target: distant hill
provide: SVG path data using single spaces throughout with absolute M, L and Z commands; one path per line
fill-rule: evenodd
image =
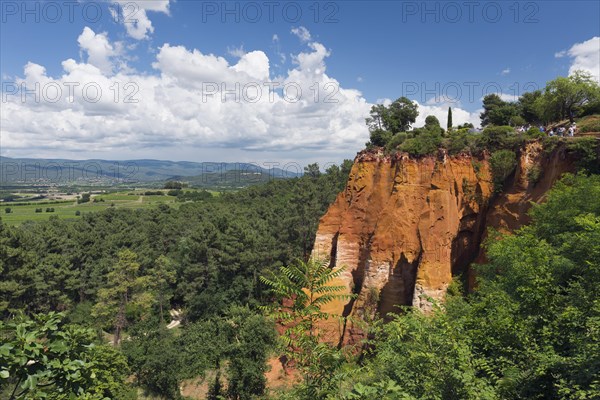
M 225 186 L 234 186 L 232 180 L 239 179 L 246 181 L 252 181 L 252 177 L 257 181 L 272 178 L 292 178 L 300 175 L 295 168 L 285 171 L 280 168 L 272 168 L 246 163 L 237 163 L 170 161 L 144 159 L 138 160 L 103 160 L 97 159 L 83 160 L 16 158 L 0 157 L 0 184 L 65 184 L 69 183 L 88 184 L 99 184 L 147 182 L 161 182 L 169 180 L 193 181 L 199 183 L 211 181 L 213 185 L 218 183 L 219 179 L 229 181 Z
M 190 177 L 184 176 L 175 176 L 168 180 L 186 182 L 189 187 L 221 189 L 228 189 L 239 188 L 266 182 L 273 179 L 285 179 L 286 177 L 283 172 L 279 173 L 275 171 L 247 170 L 240 170 L 235 169 L 225 171 L 212 173 L 208 172 L 203 174 Z M 287 177 L 294 177 L 298 174 L 291 175 Z

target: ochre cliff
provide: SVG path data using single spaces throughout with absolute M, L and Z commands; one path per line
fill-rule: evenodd
M 330 258 L 332 266 L 346 266 L 344 274 L 336 284 L 344 285 L 348 292 L 358 295 L 354 300 L 328 304 L 326 312 L 367 319 L 377 312 L 383 317 L 399 305 L 411 305 L 426 310 L 432 306 L 428 298 L 441 300 L 454 275 L 463 274 L 469 279 L 468 267 L 474 260 L 481 261 L 486 257 L 479 251 L 488 227 L 510 232 L 528 222 L 527 212 L 532 202 L 538 202 L 561 175 L 575 168 L 561 145 L 550 154 L 546 154 L 538 142 L 527 145 L 520 153 L 516 171 L 506 184 L 502 195 L 494 195 L 488 156 L 476 158 L 466 155 L 451 157 L 441 150 L 438 155 L 415 159 L 405 154 L 386 156 L 380 153 L 366 152 L 359 153 L 351 170 L 347 186 L 320 221 L 312 256 Z M 353 341 L 362 334 L 355 323 L 344 327 L 331 322 L 327 329 L 335 340 Z M 540 168 L 541 176 L 537 182 L 528 182 L 527 171 L 534 166 Z

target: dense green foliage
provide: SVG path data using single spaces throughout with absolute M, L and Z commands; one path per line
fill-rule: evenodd
M 86 203 L 90 201 L 91 197 L 91 193 L 84 193 L 77 199 L 77 203 L 80 204 Z
M 397 135 L 392 135 L 392 133 L 388 131 L 384 130 L 377 129 L 370 132 L 370 144 L 377 146 L 383 147 L 387 145 L 392 139 L 392 138 L 396 136 Z M 9 212 L 11 211 L 6 211 Z
M 499 95 L 495 94 L 489 94 L 484 97 L 483 102 L 483 111 L 480 116 L 481 120 L 481 126 L 494 125 L 499 126 L 506 125 L 510 125 L 512 119 L 520 114 L 518 106 L 516 103 L 507 102 L 501 99 Z
M 383 147 L 387 153 L 400 150 L 416 157 L 435 154 L 440 148 L 448 149 L 449 154 L 469 153 L 477 156 L 485 150 L 492 152 L 500 150 L 510 150 L 517 151 L 526 140 L 537 140 L 546 138 L 546 134 L 534 126 L 529 126 L 527 133 L 515 128 L 528 125 L 555 122 L 568 118 L 573 122 L 575 117 L 590 116 L 584 120 L 580 132 L 596 132 L 600 130 L 597 118 L 588 114 L 600 111 L 600 87 L 588 74 L 578 71 L 567 78 L 561 77 L 549 82 L 544 90 L 524 93 L 516 102 L 505 101 L 497 94 L 486 95 L 483 99 L 483 111 L 480 115 L 483 132 L 472 131 L 473 125 L 466 123 L 454 129 L 452 125 L 452 109 L 448 108 L 447 132 L 443 129 L 435 116 L 427 116 L 423 127 L 409 130 L 418 115 L 418 110 L 410 107 L 410 101 L 404 98 L 398 99 L 388 107 L 380 104 L 372 107 L 370 117 L 365 120 L 370 132 L 370 140 L 367 144 L 367 148 L 374 146 Z
M 188 201 L 196 201 L 209 200 L 212 196 L 210 192 L 206 190 L 201 190 L 197 191 L 177 191 L 177 201 L 185 202 Z
M 183 204 L 178 209 L 161 204 L 157 208 L 130 210 L 113 208 L 102 212 L 85 214 L 78 220 L 51 219 L 41 223 L 25 223 L 18 227 L 8 227 L 0 223 L 0 312 L 6 321 L 19 312 L 34 313 L 65 311 L 69 320 L 91 328 L 121 345 L 137 381 L 151 392 L 175 398 L 182 379 L 204 376 L 207 370 L 219 371 L 222 378 L 221 395 L 236 399 L 245 399 L 263 392 L 265 387 L 264 375 L 268 350 L 274 347 L 273 328 L 261 315 L 257 307 L 271 300 L 271 296 L 258 277 L 298 259 L 306 259 L 312 248 L 319 218 L 346 184 L 351 163 L 347 161 L 341 167 L 333 166 L 321 174 L 317 165 L 308 166 L 305 177 L 288 180 L 275 180 L 259 186 Z M 179 335 L 165 329 L 167 310 L 176 308 L 184 313 Z
M 600 115 L 591 115 L 580 119 L 578 127 L 579 131 L 584 133 L 595 132 L 600 132 Z
M 481 133 L 469 132 L 469 128 L 461 128 L 444 133 L 439 124 L 433 122 L 407 133 L 400 133 L 394 136 L 386 145 L 386 151 L 400 150 L 415 156 L 421 156 L 435 154 L 439 148 L 446 148 L 451 155 L 462 153 L 481 155 L 485 149 L 490 152 L 505 149 L 518 150 L 527 140 L 539 138 L 539 136 L 532 137 L 527 133 L 519 133 L 509 126 L 488 126 Z
M 458 284 L 449 293 L 445 306 L 439 307 L 430 315 L 409 311 L 383 327 L 376 336 L 373 353 L 348 382 L 352 387 L 340 397 L 351 399 L 552 399 L 597 399 L 600 394 L 600 202 L 589 200 L 600 198 L 600 176 L 588 176 L 567 176 L 550 194 L 546 203 L 532 209 L 533 224 L 510 236 L 491 235 L 488 245 L 489 263 L 478 268 L 480 278 L 476 291 L 465 297 L 457 293 Z
M 386 147 L 391 140 L 399 144 L 402 142 L 397 140 L 397 135 L 408 131 L 418 115 L 417 104 L 405 97 L 401 97 L 393 102 L 388 106 L 381 104 L 374 105 L 371 109 L 370 113 L 370 117 L 366 118 L 366 123 L 369 128 L 370 134 L 370 141 L 367 145 Z
M 405 97 L 400 97 L 388 106 L 381 104 L 374 105 L 371 109 L 370 117 L 366 119 L 366 123 L 369 127 L 370 131 L 384 130 L 390 132 L 392 135 L 401 132 L 407 131 L 415 121 L 418 114 L 418 105 Z
M 107 270 L 106 277 L 106 283 L 98 290 L 95 304 L 91 314 L 100 321 L 101 327 L 109 326 L 115 330 L 113 342 L 117 346 L 120 342 L 121 332 L 129 323 L 128 314 L 140 315 L 148 312 L 154 300 L 154 295 L 150 290 L 150 282 L 152 274 L 144 275 L 140 273 L 140 265 L 137 261 L 138 255 L 127 248 L 118 252 L 118 261 Z
M 19 310 L 34 312 L 70 309 L 78 303 L 97 300 L 99 290 L 107 287 L 107 277 L 118 261 L 118 252 L 125 248 L 136 254 L 138 266 L 136 274 L 150 277 L 158 257 L 163 255 L 175 263 L 177 279 L 170 289 L 175 293 L 172 303 L 187 306 L 190 316 L 196 317 L 217 312 L 223 306 L 218 300 L 254 302 L 263 295 L 257 281 L 262 269 L 274 269 L 298 257 L 305 257 L 310 251 L 319 218 L 345 185 L 350 164 L 346 163 L 343 169 L 332 167 L 327 174 L 299 179 L 275 181 L 203 202 L 185 203 L 178 209 L 161 206 L 157 209 L 124 210 L 114 209 L 84 215 L 80 220 L 66 221 L 57 219 L 13 228 L 0 225 L 0 246 L 3 280 L 0 289 L 0 311 L 6 315 Z
M 482 126 L 495 125 L 501 125 L 520 126 L 528 124 L 549 123 L 569 119 L 571 124 L 576 117 L 580 117 L 598 112 L 600 105 L 600 87 L 590 74 L 580 71 L 575 71 L 572 75 L 565 77 L 559 77 L 547 83 L 544 89 L 525 93 L 515 102 L 505 101 L 497 94 L 486 95 L 483 100 L 483 111 L 480 116 Z
M 176 181 L 167 181 L 164 186 L 164 189 L 173 189 L 178 190 L 183 188 L 187 186 L 182 182 Z
M 415 136 L 405 140 L 400 146 L 400 150 L 404 151 L 412 155 L 421 156 L 436 153 L 442 142 L 442 137 L 437 129 L 431 130 L 424 128 L 416 133 Z
M 575 73 L 567 77 L 559 77 L 547 83 L 544 92 L 534 103 L 534 107 L 537 114 L 542 120 L 547 122 L 563 120 L 568 118 L 572 124 L 576 116 L 586 115 L 586 111 L 594 110 L 600 103 L 600 87 L 595 79 L 588 73 L 580 71 L 575 71 Z
M 520 109 L 521 114 L 520 115 L 526 123 L 532 124 L 536 124 L 540 122 L 536 102 L 542 95 L 542 91 L 536 90 L 537 91 L 523 93 L 518 101 L 518 105 Z
M 598 139 L 591 137 L 581 137 L 569 142 L 567 146 L 568 150 L 576 155 L 578 168 L 587 170 L 589 172 L 596 173 L 600 173 L 600 163 L 597 161 L 600 153 L 600 145 Z
M 292 300 L 292 304 L 279 304 L 269 307 L 273 318 L 286 327 L 280 338 L 284 353 L 288 358 L 303 375 L 304 381 L 293 390 L 294 395 L 300 398 L 320 398 L 335 386 L 334 373 L 344 360 L 344 351 L 328 341 L 323 328 L 317 325 L 328 319 L 338 318 L 338 324 L 343 324 L 345 318 L 324 312 L 323 307 L 332 301 L 339 300 L 348 301 L 355 296 L 344 294 L 345 286 L 333 285 L 333 281 L 344 272 L 343 268 L 332 269 L 326 259 L 311 259 L 306 262 L 299 261 L 289 266 L 282 267 L 279 272 L 271 277 L 261 277 L 262 281 L 268 286 L 280 302 Z
M 131 398 L 131 389 L 124 384 L 129 369 L 124 357 L 116 350 L 107 346 L 94 344 L 95 335 L 92 330 L 65 324 L 63 315 L 51 312 L 37 315 L 32 319 L 20 316 L 6 322 L 0 321 L 0 337 L 2 341 L 0 348 L 0 396 L 4 399 L 70 399 L 74 398 L 94 400 Z
M 516 155 L 513 151 L 507 150 L 499 150 L 491 154 L 490 160 L 490 164 L 492 175 L 492 179 L 494 186 L 494 190 L 498 193 L 502 191 L 504 183 L 509 176 L 513 173 L 517 165 L 517 160 Z

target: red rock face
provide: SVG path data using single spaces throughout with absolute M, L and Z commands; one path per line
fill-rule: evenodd
M 325 311 L 341 315 L 368 318 L 378 312 L 381 316 L 397 311 L 399 305 L 414 306 L 426 311 L 432 306 L 429 299 L 442 300 L 446 290 L 455 275 L 468 271 L 469 264 L 478 258 L 484 260 L 479 248 L 488 226 L 508 232 L 528 222 L 527 213 L 531 201 L 539 201 L 561 174 L 572 169 L 572 164 L 564 157 L 564 149 L 558 149 L 551 155 L 544 155 L 540 145 L 534 142 L 523 150 L 514 176 L 502 196 L 494 197 L 488 157 L 474 158 L 470 156 L 449 157 L 445 153 L 417 159 L 402 155 L 391 157 L 365 152 L 358 155 L 351 171 L 347 187 L 337 198 L 320 222 L 313 251 L 313 257 L 330 257 L 332 266 L 345 266 L 345 273 L 335 285 L 344 285 L 349 293 L 357 293 L 357 299 L 347 302 L 330 303 Z M 325 328 L 346 342 L 354 342 L 362 333 L 353 323 L 341 327 L 330 321 Z M 527 169 L 536 164 L 543 170 L 541 180 L 535 185 L 527 181 Z

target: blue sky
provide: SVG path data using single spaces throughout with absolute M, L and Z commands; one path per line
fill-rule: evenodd
M 381 2 L 218 2 L 153 0 L 132 2 L 80 2 L 73 10 L 73 21 L 69 21 L 69 9 L 64 2 L 2 2 L 0 70 L 3 84 L 1 154 L 6 156 L 188 159 L 195 161 L 256 161 L 261 160 L 336 161 L 353 156 L 369 137 L 363 120 L 373 103 L 406 95 L 421 105 L 418 123 L 429 113 L 444 118 L 448 105 L 456 109 L 454 122 L 476 121 L 484 93 L 499 92 L 507 99 L 580 67 L 600 77 L 600 1 L 475 2 L 395 1 Z M 60 98 L 59 102 L 46 102 L 46 95 L 23 102 L 13 85 L 61 85 L 67 81 L 81 84 L 96 82 L 104 89 L 102 97 L 109 97 L 110 89 L 118 81 L 120 96 L 135 93 L 136 105 L 111 102 Z M 290 103 L 277 91 L 275 101 L 235 102 L 216 94 L 215 104 L 201 100 L 207 88 L 199 82 L 225 84 L 229 89 L 237 83 L 263 86 L 265 81 L 286 83 L 303 88 L 300 102 Z M 323 103 L 329 88 L 337 104 Z M 137 90 L 125 91 L 122 85 L 133 81 Z

